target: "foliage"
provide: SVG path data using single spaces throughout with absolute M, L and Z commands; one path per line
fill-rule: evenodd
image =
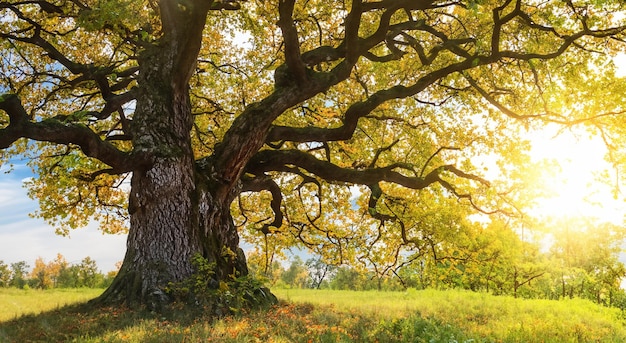
M 219 317 L 229 314 L 240 313 L 242 310 L 267 306 L 276 302 L 275 296 L 266 288 L 262 287 L 262 283 L 250 275 L 236 277 L 229 282 L 215 280 L 215 263 L 210 262 L 198 253 L 192 259 L 194 270 L 190 277 L 180 282 L 170 284 L 166 290 L 176 303 L 171 305 L 174 310 L 179 306 L 187 307 L 203 313 L 213 314 Z

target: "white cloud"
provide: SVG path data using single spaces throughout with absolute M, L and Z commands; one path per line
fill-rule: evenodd
M 88 256 L 95 260 L 103 273 L 115 269 L 115 263 L 123 259 L 125 250 L 126 235 L 104 235 L 96 229 L 95 225 L 72 231 L 69 237 L 60 236 L 55 234 L 53 228 L 38 220 L 32 218 L 13 223 L 0 225 L 0 259 L 7 263 L 25 261 L 32 266 L 36 257 L 41 257 L 47 261 L 52 261 L 59 252 L 71 263 L 78 263 L 84 258 Z
M 7 174 L 9 175 L 1 175 L 0 188 L 0 259 L 6 263 L 25 261 L 32 266 L 36 257 L 41 257 L 48 261 L 53 260 L 59 252 L 71 263 L 78 263 L 84 258 L 88 256 L 96 261 L 101 271 L 105 273 L 115 269 L 115 263 L 123 259 L 126 248 L 126 235 L 105 235 L 98 231 L 96 225 L 89 225 L 88 227 L 70 232 L 70 237 L 64 237 L 56 235 L 53 228 L 46 224 L 43 220 L 30 218 L 28 214 L 34 211 L 37 207 L 37 202 L 28 198 L 26 189 L 23 188 L 24 175 Z

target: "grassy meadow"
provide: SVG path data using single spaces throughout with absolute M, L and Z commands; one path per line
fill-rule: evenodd
M 619 309 L 600 307 L 588 301 L 575 299 L 562 301 L 526 300 L 461 291 L 410 290 L 406 292 L 368 292 L 286 289 L 273 290 L 282 303 L 269 309 L 220 319 L 192 318 L 175 312 L 166 317 L 148 312 L 135 312 L 122 308 L 103 308 L 95 310 L 84 304 L 86 300 L 97 296 L 101 290 L 90 289 L 37 291 L 33 290 L 0 289 L 0 342 L 231 342 L 499 342 L 626 342 L 626 327 L 623 313 Z
M 96 297 L 104 291 L 103 289 L 92 289 L 88 288 L 74 289 L 57 289 L 44 291 L 35 289 L 26 290 L 11 288 L 0 288 L 0 323 L 28 314 L 37 314 L 59 308 L 68 305 L 87 301 Z

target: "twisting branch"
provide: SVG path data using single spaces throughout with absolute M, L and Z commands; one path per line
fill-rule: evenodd
M 486 100 L 504 114 L 512 118 L 520 120 L 533 119 L 539 119 L 544 121 L 568 126 L 572 126 L 585 123 L 592 122 L 601 118 L 619 115 L 623 115 L 626 111 L 611 111 L 573 120 L 559 119 L 557 118 L 566 118 L 562 115 L 534 114 L 520 114 L 512 110 L 497 100 L 492 95 L 479 85 L 477 81 L 467 74 L 463 74 L 465 78 L 476 91 Z
M 117 111 L 121 111 L 123 113 L 121 109 L 123 105 L 128 103 L 133 100 L 135 100 L 137 93 L 135 87 L 127 92 L 116 95 L 112 95 L 107 99 L 104 107 L 101 111 L 95 112 L 91 112 L 87 113 L 98 119 L 105 119 L 109 117 L 113 113 Z
M 401 140 L 397 139 L 389 145 L 388 146 L 377 149 L 377 150 L 371 162 L 368 167 L 368 168 L 372 168 L 376 166 L 378 159 L 383 152 L 391 150 L 396 144 L 400 142 L 400 141 Z
M 359 170 L 348 168 L 343 168 L 324 160 L 320 160 L 304 152 L 296 150 L 283 150 L 279 151 L 269 150 L 259 151 L 252 159 L 247 166 L 246 170 L 255 174 L 271 171 L 284 171 L 286 166 L 292 165 L 303 169 L 329 182 L 344 182 L 371 186 L 380 182 L 392 182 L 411 189 L 423 189 L 435 183 L 443 183 L 441 175 L 445 173 L 451 173 L 459 177 L 475 181 L 486 186 L 491 185 L 488 181 L 478 176 L 464 172 L 452 165 L 444 165 L 439 167 L 422 177 L 408 177 L 394 170 L 406 166 L 397 162 L 389 166 Z
M 71 60 L 57 49 L 49 42 L 41 37 L 42 28 L 37 25 L 32 28 L 33 33 L 31 37 L 21 37 L 10 34 L 0 33 L 0 38 L 17 41 L 34 45 L 39 47 L 45 52 L 43 55 L 48 57 L 62 65 L 73 74 L 77 74 L 92 75 L 91 81 L 96 79 L 92 76 L 101 75 L 105 75 L 113 71 L 111 70 L 105 70 L 89 64 L 82 64 L 71 61 Z
M 377 210 L 377 205 L 379 200 L 383 194 L 382 190 L 377 182 L 373 184 L 368 186 L 370 190 L 370 197 L 368 203 L 368 212 L 372 217 L 381 221 L 381 226 L 384 221 L 394 221 L 397 217 L 392 215 L 388 215 L 381 213 Z
M 73 144 L 78 145 L 86 156 L 96 158 L 110 166 L 106 173 L 113 174 L 119 174 L 143 168 L 150 163 L 150 157 L 142 155 L 132 155 L 119 150 L 109 142 L 100 138 L 100 136 L 84 125 L 61 122 L 55 119 L 49 119 L 39 122 L 31 122 L 18 96 L 11 94 L 0 95 L 0 109 L 9 114 L 10 122 L 8 126 L 0 130 L 0 149 L 5 149 L 19 139 L 24 138 L 66 145 Z
M 445 174 L 452 174 L 459 178 L 474 181 L 486 187 L 490 187 L 490 182 L 479 176 L 467 173 L 452 165 L 444 165 L 436 168 L 424 176 L 409 177 L 400 173 L 395 169 L 412 169 L 404 164 L 397 163 L 384 167 L 357 170 L 349 168 L 343 168 L 324 160 L 320 160 L 304 152 L 296 150 L 284 150 L 280 151 L 266 150 L 255 155 L 247 166 L 247 171 L 255 174 L 259 174 L 270 171 L 282 171 L 293 170 L 293 166 L 303 169 L 329 182 L 342 182 L 365 185 L 369 187 L 371 191 L 368 207 L 370 215 L 383 221 L 394 220 L 395 216 L 383 215 L 376 210 L 376 204 L 382 195 L 382 191 L 379 186 L 379 182 L 388 182 L 397 184 L 408 188 L 417 190 L 424 189 L 434 184 L 439 184 L 459 199 L 465 199 L 478 211 L 488 214 L 503 212 L 499 209 L 487 210 L 476 204 L 471 194 L 461 193 L 449 182 L 441 177 Z
M 279 18 L 278 25 L 282 32 L 285 47 L 284 52 L 285 58 L 285 62 L 290 73 L 296 81 L 298 85 L 303 85 L 307 80 L 306 68 L 301 58 L 300 45 L 296 28 L 292 16 L 295 4 L 295 0 L 279 0 Z
M 425 170 L 428 166 L 432 159 L 438 155 L 438 154 L 444 150 L 455 150 L 457 151 L 462 150 L 456 147 L 440 147 L 437 151 L 430 156 L 423 165 L 419 175 L 421 178 L 424 174 Z
M 488 63 L 493 60 L 487 57 L 470 60 L 465 60 L 434 71 L 422 77 L 416 82 L 409 86 L 398 85 L 387 89 L 381 90 L 373 94 L 365 100 L 360 102 L 356 102 L 347 109 L 343 119 L 344 124 L 336 128 L 324 128 L 314 127 L 298 128 L 283 126 L 273 126 L 269 132 L 266 141 L 267 143 L 282 141 L 303 142 L 322 141 L 331 141 L 346 140 L 351 138 L 357 126 L 358 120 L 363 117 L 368 115 L 379 106 L 390 100 L 407 98 L 415 95 L 422 91 L 439 80 L 453 73 L 473 68 L 479 65 Z
M 501 12 L 510 5 L 513 0 L 506 0 L 502 5 L 498 7 L 493 9 L 492 14 L 494 25 L 493 32 L 491 40 L 491 54 L 495 56 L 499 56 L 500 52 L 500 47 L 502 28 L 506 23 L 514 19 L 516 15 L 520 12 L 521 1 L 516 0 L 516 6 L 514 11 L 503 17 L 501 17 Z
M 464 77 L 477 92 L 486 100 L 500 111 L 506 115 L 512 118 L 520 120 L 526 119 L 537 118 L 543 116 L 540 114 L 522 115 L 515 112 L 505 106 L 499 102 L 490 94 L 479 85 L 478 85 L 477 81 L 467 74 L 464 74 Z
M 270 233 L 270 227 L 278 228 L 282 226 L 283 218 L 283 214 L 281 209 L 282 203 L 282 194 L 280 189 L 276 182 L 266 175 L 260 175 L 262 176 L 250 177 L 242 177 L 242 192 L 259 192 L 263 190 L 269 191 L 272 195 L 272 199 L 270 204 L 271 208 L 274 213 L 274 220 L 268 224 L 264 224 L 260 231 L 266 234 Z

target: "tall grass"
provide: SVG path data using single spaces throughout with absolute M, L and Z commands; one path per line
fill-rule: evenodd
M 166 316 L 149 312 L 130 311 L 124 308 L 102 308 L 95 310 L 85 306 L 72 306 L 55 310 L 64 301 L 70 302 L 97 296 L 101 290 L 35 291 L 0 290 L 0 319 L 0 342 L 255 342 L 474 342 L 626 342 L 626 328 L 621 310 L 601 307 L 583 300 L 548 301 L 540 300 L 525 300 L 461 291 L 450 291 L 362 292 L 319 290 L 280 290 L 273 290 L 283 302 L 271 309 L 218 319 L 204 318 L 191 318 L 182 313 L 173 313 Z M 44 313 L 16 318 L 15 309 L 8 309 L 5 305 L 12 302 L 22 303 L 20 313 Z M 45 307 L 55 309 L 48 312 Z
M 7 288 L 0 288 L 0 322 L 26 314 L 36 314 L 67 305 L 86 301 L 94 298 L 103 292 L 103 289 L 92 289 L 88 288 L 72 289 L 66 289 L 60 288 L 48 290 Z
M 626 342 L 626 323 L 623 311 L 618 309 L 599 306 L 587 300 L 577 299 L 568 299 L 559 301 L 518 299 L 506 296 L 493 296 L 488 294 L 457 290 L 442 291 L 430 290 L 399 292 L 377 292 L 325 291 L 292 289 L 274 290 L 278 298 L 297 303 L 309 303 L 318 306 L 334 305 L 334 308 L 366 314 L 388 320 L 395 320 L 417 317 L 458 328 L 466 335 L 478 341 L 533 342 L 595 342 L 599 341 L 616 342 Z

